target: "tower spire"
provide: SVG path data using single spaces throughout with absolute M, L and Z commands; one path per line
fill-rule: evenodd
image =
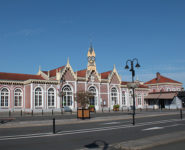
M 96 57 L 95 52 L 93 48 L 92 43 L 91 41 L 90 45 L 87 55 L 88 59 L 88 63 L 87 68 L 89 70 L 96 70 L 95 55 Z

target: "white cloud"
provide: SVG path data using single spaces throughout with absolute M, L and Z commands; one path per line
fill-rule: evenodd
M 22 36 L 27 37 L 39 34 L 43 32 L 43 29 L 23 29 L 18 31 L 12 32 L 4 33 L 4 38 L 6 38 L 18 36 Z

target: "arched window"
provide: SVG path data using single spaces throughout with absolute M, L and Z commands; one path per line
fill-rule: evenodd
M 134 105 L 133 104 L 133 91 L 131 89 L 129 92 L 129 98 L 130 106 Z
M 42 106 L 42 89 L 39 87 L 38 86 L 35 90 L 35 106 L 38 107 Z
M 125 92 L 124 90 L 122 93 L 122 105 L 126 105 L 126 101 Z
M 14 105 L 20 107 L 22 106 L 22 98 L 23 100 L 22 96 L 23 98 L 22 94 L 22 90 L 20 89 L 15 89 L 14 94 Z
M 9 90 L 7 88 L 3 88 L 1 91 L 1 107 L 8 107 L 9 103 Z
M 65 85 L 62 90 L 64 94 L 62 100 L 62 106 L 72 106 L 72 91 L 69 85 Z
M 112 104 L 114 105 L 118 104 L 118 96 L 117 89 L 116 88 L 112 88 L 111 90 L 111 94 Z
M 88 91 L 91 92 L 94 96 L 89 99 L 90 103 L 90 105 L 97 105 L 97 95 L 95 87 L 90 87 Z
M 137 98 L 138 105 L 142 105 L 141 100 L 141 94 L 139 94 L 138 93 Z
M 48 91 L 48 105 L 49 107 L 53 107 L 55 104 L 55 95 L 53 87 L 52 89 L 51 87 Z

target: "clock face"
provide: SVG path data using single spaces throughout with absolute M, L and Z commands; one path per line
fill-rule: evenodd
M 93 55 L 91 58 L 91 61 L 95 61 L 95 57 Z
M 88 57 L 88 61 L 90 62 L 91 61 L 91 57 Z

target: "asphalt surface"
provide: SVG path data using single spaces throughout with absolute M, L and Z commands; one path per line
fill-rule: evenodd
M 184 150 L 185 148 L 185 140 L 181 140 L 183 141 L 173 142 L 175 143 L 169 143 L 165 145 L 162 145 L 147 149 L 148 150 L 176 150 L 174 149 L 180 150 Z
M 0 149 L 5 149 L 7 150 L 12 149 L 18 150 L 26 148 L 27 150 L 38 149 L 60 149 L 64 150 L 83 149 L 98 149 L 96 148 L 105 149 L 111 149 L 111 146 L 117 143 L 125 141 L 136 140 L 141 138 L 145 138 L 153 136 L 184 131 L 185 131 L 185 120 L 181 120 L 178 114 L 159 116 L 153 116 L 147 117 L 141 118 L 136 118 L 136 124 L 134 127 L 132 124 L 132 118 L 127 119 L 123 117 L 123 119 L 111 120 L 111 117 L 114 118 L 121 115 L 118 112 L 116 115 L 110 116 L 108 120 L 98 120 L 94 122 L 86 121 L 78 123 L 78 119 L 74 124 L 64 124 L 56 126 L 56 134 L 52 134 L 52 121 L 51 125 L 26 127 L 16 128 L 0 128 Z

